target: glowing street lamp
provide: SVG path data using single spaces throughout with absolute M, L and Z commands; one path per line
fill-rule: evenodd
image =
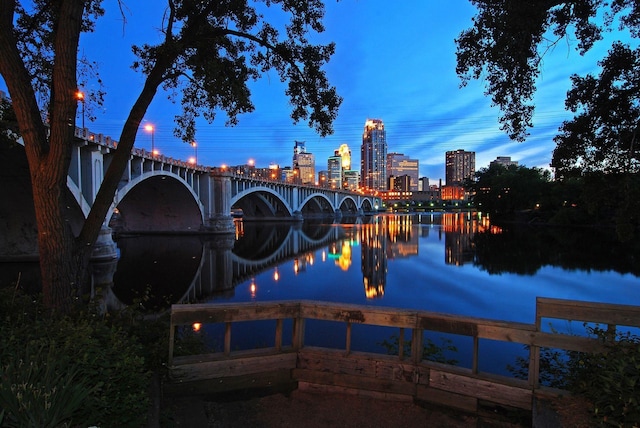
M 82 104 L 82 127 L 84 130 L 85 126 L 85 97 L 84 93 L 78 90 L 75 95 L 76 95 L 76 100 L 81 102 Z
M 197 143 L 194 141 L 193 140 L 190 144 L 194 149 L 194 158 L 193 156 L 194 162 L 192 163 L 197 164 L 198 160 L 197 149 Z
M 145 127 L 145 129 L 146 131 L 151 133 L 151 151 L 152 155 L 155 155 L 154 139 L 155 129 L 153 125 L 149 124 L 148 123 Z

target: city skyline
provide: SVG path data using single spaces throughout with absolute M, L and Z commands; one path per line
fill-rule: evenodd
M 292 124 L 285 88 L 275 73 L 265 75 L 251 86 L 256 111 L 239 117 L 239 126 L 224 128 L 225 116 L 221 112 L 212 126 L 200 120 L 195 147 L 179 141 L 173 136 L 173 117 L 180 108 L 167 102 L 167 93 L 159 92 L 141 124 L 135 146 L 150 150 L 153 138 L 155 148 L 165 155 L 185 159 L 197 155 L 198 163 L 210 166 L 246 164 L 251 157 L 259 167 L 275 163 L 282 166 L 291 166 L 291 148 L 295 141 L 305 141 L 308 151 L 315 154 L 317 164 L 322 166 L 340 145 L 346 144 L 353 149 L 353 165 L 360 165 L 359 153 L 363 126 L 367 119 L 381 119 L 385 124 L 389 152 L 400 152 L 420 161 L 420 177 L 426 176 L 433 182 L 445 178 L 445 152 L 453 150 L 475 151 L 477 169 L 484 167 L 499 156 L 509 156 L 523 166 L 548 168 L 554 145 L 553 140 L 562 121 L 573 116 L 563 108 L 572 72 L 582 75 L 596 70 L 596 62 L 603 57 L 612 39 L 622 38 L 617 31 L 611 32 L 582 58 L 575 50 L 576 41 L 561 44 L 546 54 L 535 100 L 536 110 L 530 136 L 525 143 L 511 142 L 501 129 L 497 119 L 499 112 L 484 95 L 483 81 L 473 81 L 465 88 L 459 88 L 460 82 L 455 72 L 455 38 L 471 25 L 476 9 L 466 0 L 387 3 L 377 0 L 366 1 L 344 0 L 339 2 L 326 2 L 325 32 L 311 39 L 323 43 L 336 42 L 336 52 L 326 68 L 330 80 L 344 100 L 334 125 L 335 133 L 323 139 L 304 123 Z M 95 33 L 81 35 L 80 54 L 98 62 L 100 75 L 105 85 L 106 101 L 103 108 L 94 110 L 96 122 L 85 121 L 91 131 L 108 135 L 117 140 L 125 119 L 142 85 L 143 76 L 132 71 L 130 66 L 134 59 L 130 48 L 132 44 L 154 43 L 159 39 L 163 10 L 149 0 L 126 5 L 126 25 L 115 2 L 105 2 L 106 15 L 98 20 Z M 144 129 L 147 124 L 154 127 L 153 135 Z M 83 118 L 78 116 L 75 123 L 80 127 Z M 6 85 L 0 79 L 0 90 L 6 90 Z

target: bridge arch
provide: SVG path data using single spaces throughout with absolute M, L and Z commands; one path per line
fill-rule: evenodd
M 181 177 L 168 171 L 161 170 L 148 172 L 129 182 L 118 190 L 105 222 L 121 232 L 175 232 L 198 231 L 202 228 L 204 220 L 204 208 L 198 197 L 191 186 Z
M 345 195 L 342 199 L 339 204 L 339 208 L 342 214 L 348 213 L 353 214 L 357 214 L 360 208 L 357 201 L 353 197 L 349 195 Z
M 289 217 L 293 216 L 293 209 L 280 193 L 275 190 L 265 186 L 257 186 L 243 190 L 231 198 L 230 207 L 237 207 L 242 209 L 245 217 L 253 218 L 262 217 L 260 218 L 271 217 Z M 253 205 L 249 205 L 249 202 L 253 202 Z
M 333 215 L 336 207 L 334 207 L 333 202 L 328 196 L 323 193 L 315 192 L 308 195 L 303 199 L 299 205 L 299 210 L 303 215 L 308 214 L 329 214 Z

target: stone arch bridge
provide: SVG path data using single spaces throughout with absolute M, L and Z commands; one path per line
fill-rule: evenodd
M 195 164 L 134 148 L 126 169 L 121 179 L 110 210 L 105 219 L 102 237 L 110 241 L 110 228 L 122 233 L 234 233 L 232 208 L 241 209 L 245 220 L 268 220 L 299 221 L 309 217 L 324 216 L 361 215 L 373 212 L 381 203 L 379 198 L 354 192 L 299 185 L 272 180 L 258 179 L 223 168 L 213 168 Z M 12 204 L 2 204 L 0 212 L 0 258 L 20 258 L 37 257 L 35 222 L 33 211 L 33 201 L 28 183 L 28 169 L 23 147 L 12 150 L 3 147 L 0 152 L 1 167 L 13 185 L 3 186 L 0 197 Z M 69 190 L 69 222 L 72 228 L 79 230 L 82 221 L 88 214 L 118 144 L 108 136 L 91 132 L 85 128 L 76 128 L 72 157 L 67 183 Z

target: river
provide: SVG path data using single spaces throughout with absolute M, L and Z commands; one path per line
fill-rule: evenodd
M 140 304 L 151 311 L 163 311 L 171 303 L 181 302 L 218 303 L 303 299 L 423 310 L 508 321 L 531 323 L 535 322 L 535 304 L 537 296 L 622 304 L 640 305 L 640 250 L 635 241 L 620 244 L 609 230 L 530 227 L 497 227 L 475 213 L 425 213 L 412 215 L 383 214 L 372 217 L 345 219 L 339 223 L 307 221 L 301 224 L 236 222 L 236 237 L 170 236 L 152 236 L 118 237 L 120 259 L 113 262 L 94 265 L 93 294 L 100 297 L 107 308 L 115 309 Z M 520 354 L 521 348 L 494 344 L 489 346 L 496 356 L 494 363 L 497 368 L 513 363 L 513 354 Z M 327 329 L 311 325 L 307 334 L 316 335 L 319 345 L 335 340 Z M 464 349 L 470 346 L 457 338 L 448 337 L 458 350 L 457 359 L 465 366 Z M 365 350 L 380 344 L 381 338 L 373 338 L 360 346 Z M 259 328 L 251 327 L 241 334 L 254 341 Z M 572 332 L 582 327 L 565 324 L 551 327 Z

